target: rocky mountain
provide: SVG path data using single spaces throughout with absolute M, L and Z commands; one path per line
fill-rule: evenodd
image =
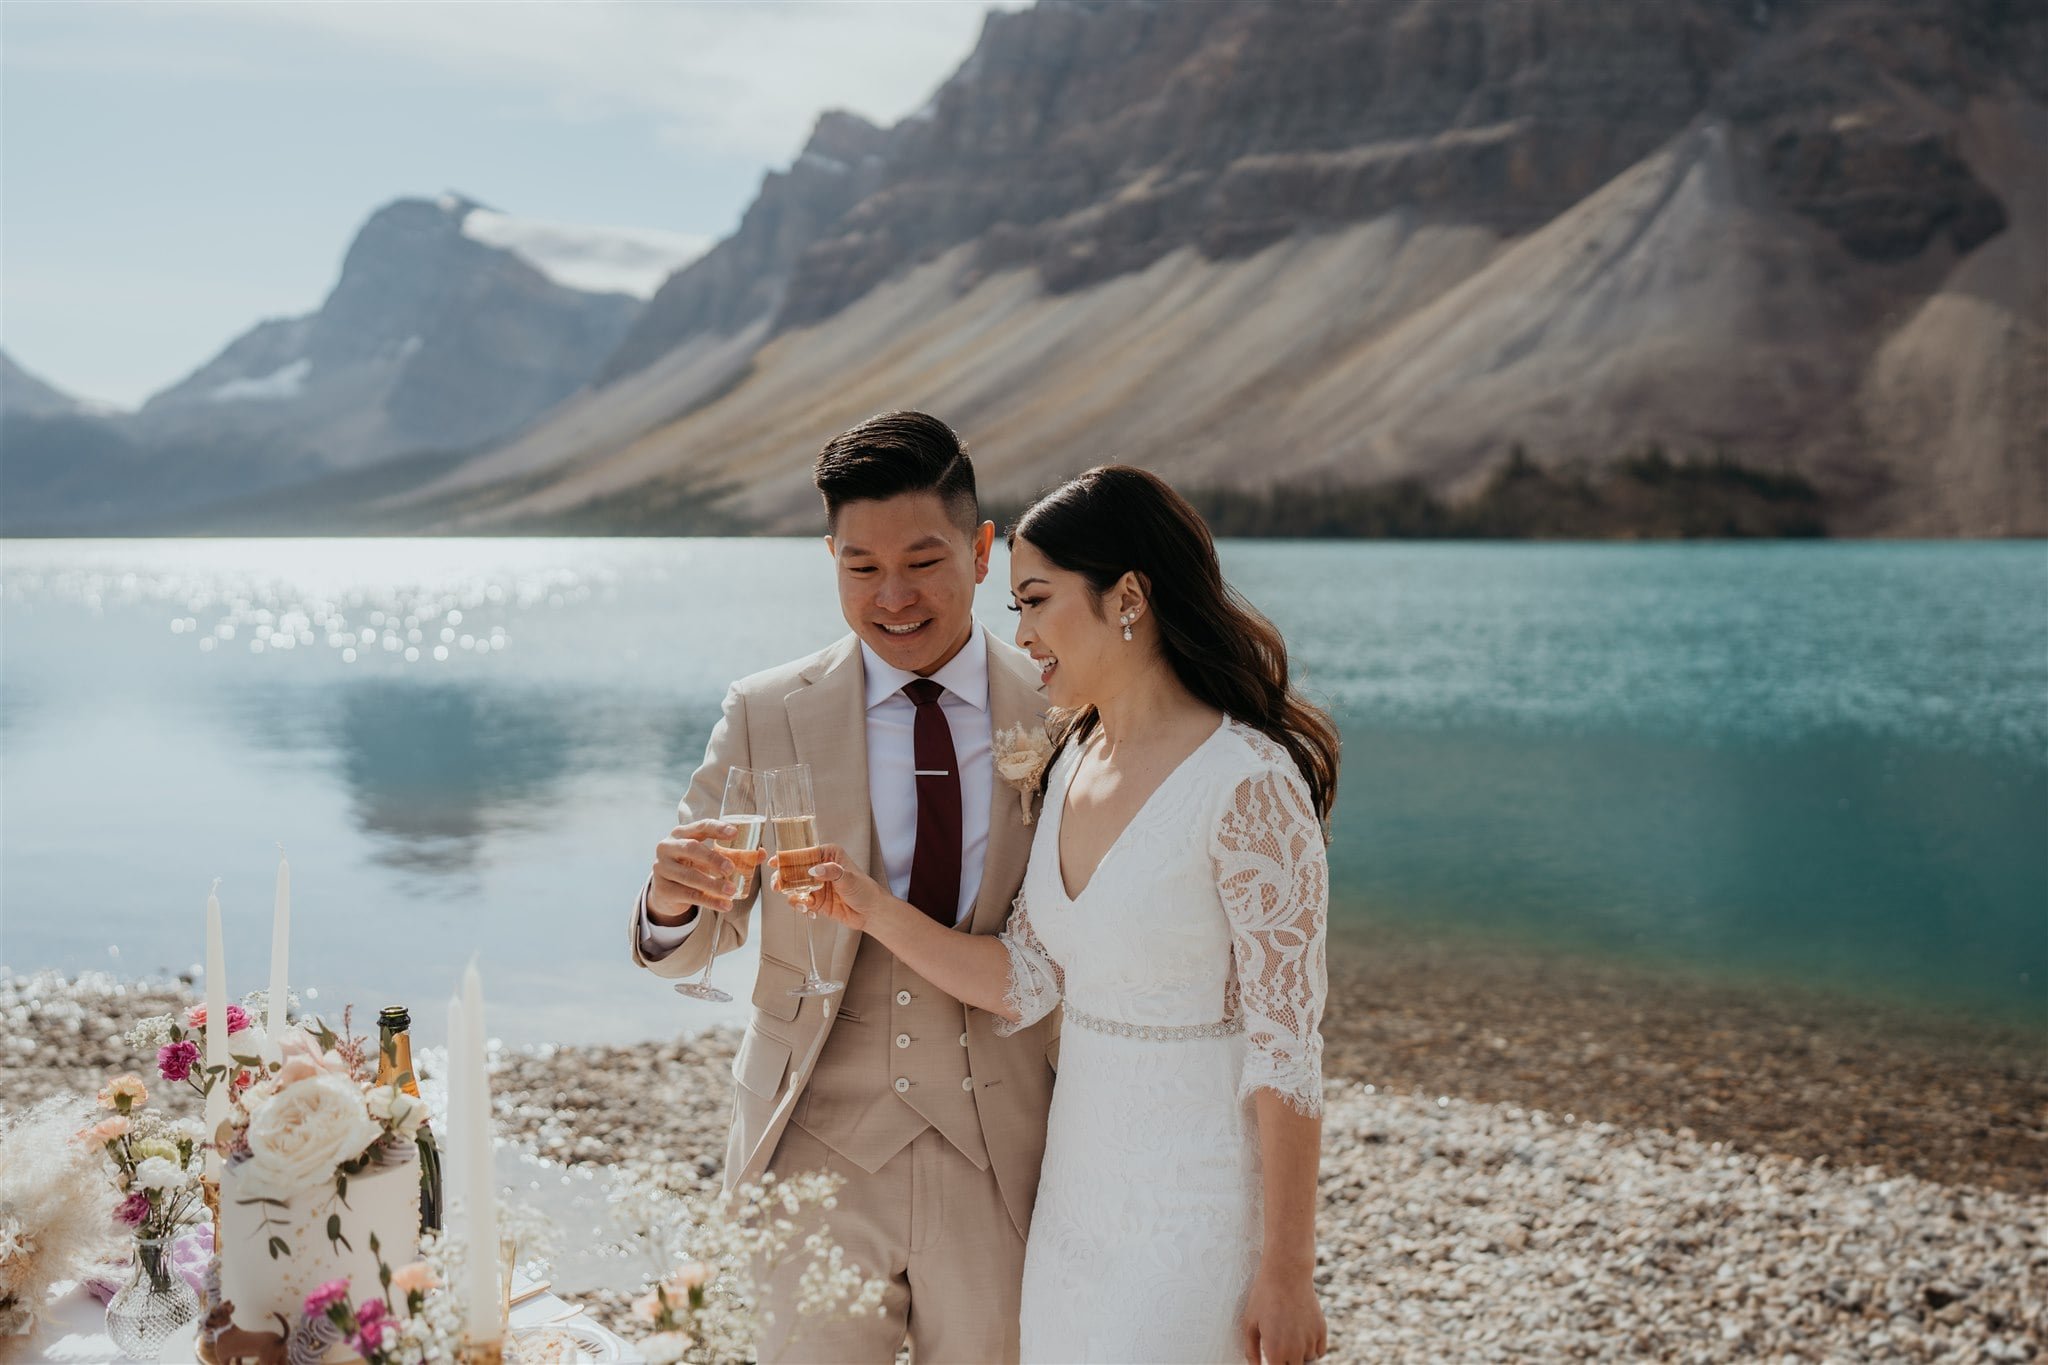
M 1044 0 L 1027 10 L 991 14 L 976 50 L 922 111 L 887 131 L 828 116 L 791 170 L 770 177 L 738 233 L 667 283 L 591 389 L 507 444 L 355 512 L 380 524 L 449 530 L 811 528 L 807 457 L 834 429 L 884 407 L 925 404 L 969 436 L 992 496 L 1015 500 L 1088 463 L 1123 458 L 1200 485 L 1414 482 L 1451 501 L 1482 489 L 1516 442 L 1542 467 L 1614 460 L 1655 444 L 1811 482 L 1834 533 L 2048 534 L 2048 10 L 2016 0 L 1342 0 L 1308 3 Z
M 526 223 L 456 195 L 402 200 L 375 211 L 353 239 L 332 290 L 315 313 L 260 322 L 184 379 L 152 397 L 138 410 L 89 431 L 76 424 L 15 424 L 7 443 L 8 486 L 17 494 L 0 514 L 8 529 L 148 526 L 167 512 L 255 494 L 420 453 L 470 452 L 504 440 L 587 384 L 625 336 L 644 304 L 634 293 L 576 287 L 593 282 L 649 290 L 702 245 L 669 234 L 619 233 Z M 116 490 L 81 500 L 65 493 L 95 468 L 120 469 Z
M 808 457 L 831 433 L 881 408 L 930 406 L 968 434 L 991 502 L 1011 504 L 1100 459 L 1133 460 L 1233 507 L 1280 490 L 1247 525 L 1340 490 L 1329 506 L 1436 508 L 1429 522 L 1509 534 L 1517 508 L 1543 508 L 1557 534 L 1681 534 L 1793 525 L 1840 534 L 2048 534 L 2048 13 L 2016 0 L 1046 0 L 987 18 L 981 42 L 922 110 L 887 130 L 827 114 L 789 170 L 771 173 L 737 231 L 663 285 L 582 386 L 509 439 L 454 455 L 410 409 L 397 447 L 439 443 L 443 453 L 340 474 L 296 500 L 251 502 L 220 525 L 482 532 L 814 530 Z M 198 385 L 282 385 L 311 350 L 300 321 L 243 339 L 253 353 Z M 421 411 L 460 406 L 454 393 L 413 393 Z M 1712 488 L 1714 517 L 1674 502 Z

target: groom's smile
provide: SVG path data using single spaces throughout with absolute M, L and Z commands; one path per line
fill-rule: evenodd
M 986 577 L 994 530 L 931 492 L 920 490 L 888 497 L 849 501 L 839 508 L 827 546 L 834 558 L 843 617 L 864 643 L 891 666 L 926 677 L 940 668 L 972 637 L 974 588 Z

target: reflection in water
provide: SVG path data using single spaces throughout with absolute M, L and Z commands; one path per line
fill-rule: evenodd
M 368 680 L 343 691 L 328 729 L 357 825 L 374 838 L 378 861 L 411 871 L 446 872 L 470 868 L 484 833 L 539 824 L 550 796 L 569 769 L 574 744 L 563 718 L 571 704 L 556 695 L 408 680 Z
M 1441 925 L 1998 1012 L 2048 1014 L 2048 843 L 2048 617 L 2038 611 L 2048 562 L 2034 546 L 1516 546 L 1238 543 L 1222 547 L 1230 578 L 1287 633 L 1303 685 L 1338 712 L 1347 752 L 1333 853 L 1335 911 Z M 308 964 L 348 1000 L 431 999 L 481 947 L 496 978 L 585 1021 L 577 1036 L 645 1036 L 699 1017 L 625 960 L 624 912 L 702 749 L 728 682 L 842 633 L 823 558 L 810 541 L 9 543 L 0 590 L 4 955 L 16 967 L 104 965 L 114 944 L 129 971 L 189 964 L 207 881 L 224 873 L 237 946 L 259 942 L 278 840 L 291 847 Z M 682 604 L 707 598 L 773 604 L 693 635 Z M 999 561 L 976 601 L 981 620 L 1006 635 L 1005 568 Z M 508 1036 L 540 1037 L 508 1011 Z

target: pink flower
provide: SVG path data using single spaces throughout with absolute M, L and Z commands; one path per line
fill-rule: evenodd
M 250 1019 L 245 1009 L 241 1005 L 229 1004 L 227 1008 L 228 1030 L 230 1036 L 249 1027 Z M 186 1024 L 189 1029 L 199 1030 L 204 1028 L 207 1016 L 207 1010 L 205 1004 L 197 1004 L 188 1008 L 186 1015 Z
M 377 1320 L 360 1326 L 353 1344 L 359 1355 L 367 1360 L 388 1348 L 397 1338 L 399 1329 L 396 1323 L 384 1320 Z M 381 1308 L 381 1301 L 372 1300 L 378 1304 Z
M 387 1306 L 381 1298 L 374 1298 L 367 1301 L 355 1311 L 359 1327 L 365 1328 L 384 1319 L 387 1315 Z
M 286 1033 L 278 1042 L 282 1064 L 274 1079 L 278 1088 L 282 1089 L 317 1075 L 332 1071 L 345 1072 L 346 1068 L 338 1054 L 330 1052 L 323 1053 L 317 1038 L 301 1029 L 294 1029 Z
M 131 1227 L 138 1226 L 145 1221 L 150 1212 L 150 1202 L 146 1193 L 141 1191 L 136 1191 L 129 1194 L 116 1208 L 114 1216 L 117 1222 Z
M 684 1265 L 671 1276 L 666 1285 L 673 1292 L 686 1295 L 692 1290 L 702 1287 L 709 1278 L 709 1269 L 700 1262 L 693 1262 Z
M 125 1113 L 131 1108 L 143 1105 L 147 1100 L 147 1090 L 140 1078 L 132 1073 L 113 1078 L 98 1094 L 98 1102 L 102 1107 Z
M 199 1059 L 199 1048 L 195 1042 L 185 1040 L 161 1046 L 158 1053 L 159 1071 L 163 1079 L 175 1082 L 188 1080 L 193 1066 Z
M 130 1122 L 128 1118 L 117 1114 L 81 1130 L 77 1135 L 79 1141 L 92 1145 L 103 1145 L 130 1132 Z
M 393 1270 L 390 1285 L 391 1290 L 407 1299 L 414 1293 L 425 1293 L 438 1286 L 438 1280 L 425 1262 L 415 1262 Z
M 350 1282 L 344 1278 L 322 1283 L 305 1299 L 304 1312 L 307 1317 L 325 1316 L 329 1308 L 338 1303 L 346 1303 Z

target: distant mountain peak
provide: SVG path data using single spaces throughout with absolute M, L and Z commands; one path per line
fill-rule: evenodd
M 5 350 L 0 350 L 0 414 L 35 416 L 57 416 L 94 410 L 101 406 L 86 402 L 64 391 L 21 366 Z

